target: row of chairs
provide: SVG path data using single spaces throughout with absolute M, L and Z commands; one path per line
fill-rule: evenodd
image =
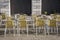
M 13 36 L 15 36 L 16 33 L 16 30 L 17 30 L 17 33 L 20 36 L 21 33 L 21 30 L 25 30 L 27 32 L 27 37 L 29 33 L 29 30 L 30 30 L 29 25 L 31 27 L 31 29 L 34 29 L 35 30 L 36 36 L 38 34 L 38 32 L 40 33 L 41 31 L 43 31 L 43 34 L 45 34 L 46 35 L 47 32 L 49 34 L 51 29 L 51 33 L 53 31 L 53 28 L 58 35 L 58 26 L 57 25 L 56 19 L 52 19 L 52 20 L 48 19 L 48 21 L 43 18 L 42 18 L 40 16 L 32 15 L 32 16 L 30 16 L 32 20 L 29 19 L 28 21 L 27 18 L 28 17 L 27 15 L 15 15 L 15 17 L 13 17 L 11 16 L 11 17 L 9 17 L 4 14 L 4 15 L 1 15 L 0 21 L 1 20 L 1 22 L 6 21 L 4 23 L 5 28 L 4 28 L 4 34 L 6 38 L 7 30 L 13 30 Z M 30 23 L 32 21 L 32 24 L 30 25 Z M 48 22 L 48 24 L 46 24 L 46 21 Z M 1 24 L 2 25 L 2 23 Z M 33 25 L 31 26 L 31 25 Z M 32 21 L 33 20 L 33 21 Z M 29 22 L 29 23 L 28 22 Z M 42 30 L 41 30 L 42 29 Z M 33 32 L 34 32 L 34 31 Z

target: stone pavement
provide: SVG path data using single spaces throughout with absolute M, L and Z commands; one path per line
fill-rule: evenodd
M 5 37 L 2 35 L 0 36 L 0 40 L 60 40 L 60 36 L 54 35 L 28 35 L 28 36 L 25 34 L 22 35 L 22 33 L 19 37 L 17 34 L 14 38 L 12 35 L 7 35 L 7 37 Z

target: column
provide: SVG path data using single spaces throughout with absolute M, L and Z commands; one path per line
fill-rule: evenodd
M 42 4 L 42 0 L 32 0 L 32 15 L 36 14 L 37 15 L 41 15 Z

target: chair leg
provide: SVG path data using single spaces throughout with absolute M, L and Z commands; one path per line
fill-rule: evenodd
M 28 26 L 27 28 L 27 37 L 28 35 Z
M 20 27 L 18 31 L 19 37 L 20 35 Z
M 7 28 L 5 28 L 4 37 L 6 37 L 6 34 Z
M 51 26 L 51 33 L 53 33 L 53 28 Z
M 35 29 L 34 22 L 33 24 L 33 29 Z
M 57 36 L 58 34 L 58 26 L 57 28 Z
M 48 36 L 50 32 L 50 27 L 48 27 L 47 30 Z
M 34 30 L 33 34 L 35 31 L 35 25 L 33 21 L 33 32 Z
M 44 26 L 44 35 L 46 35 L 47 31 L 46 33 L 46 28 Z
M 56 28 L 54 26 L 54 33 L 56 33 Z
M 50 30 L 48 25 L 47 27 L 46 25 L 45 30 L 46 32 L 49 36 L 49 30 Z
M 10 33 L 10 28 L 8 29 L 9 31 L 9 35 Z
M 41 28 L 39 26 L 39 34 L 41 30 L 40 31 Z
M 37 26 L 36 29 L 36 36 L 38 32 L 37 31 Z
M 17 35 L 20 36 L 20 30 L 19 29 L 21 28 L 17 28 Z
M 13 35 L 15 38 L 15 28 L 13 28 Z

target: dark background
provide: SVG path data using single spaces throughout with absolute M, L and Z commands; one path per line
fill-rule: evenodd
M 31 14 L 31 0 L 11 0 L 11 10 L 12 14 L 21 13 L 25 13 L 29 15 Z M 43 14 L 46 10 L 48 13 L 49 14 L 53 13 L 53 11 L 60 13 L 60 0 L 42 0 L 42 12 Z
M 11 10 L 12 14 L 23 13 L 30 15 L 31 13 L 31 0 L 11 0 Z
M 44 11 L 47 11 L 49 15 L 50 14 L 55 12 L 60 13 L 60 0 L 43 0 L 42 3 L 42 13 L 44 13 Z

